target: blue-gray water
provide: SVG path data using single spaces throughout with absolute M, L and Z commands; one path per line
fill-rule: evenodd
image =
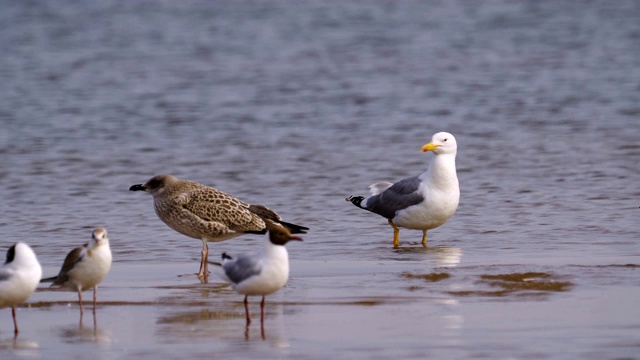
M 0 2 L 0 244 L 3 250 L 18 240 L 31 244 L 47 272 L 55 272 L 67 251 L 89 239 L 92 227 L 103 226 L 109 231 L 115 263 L 99 294 L 112 303 L 99 310 L 100 327 L 109 341 L 96 344 L 71 337 L 66 327 L 77 328 L 77 312 L 59 305 L 20 309 L 21 339 L 29 347 L 12 346 L 9 310 L 0 310 L 0 350 L 10 355 L 81 357 L 88 350 L 107 358 L 173 356 L 220 353 L 235 357 L 300 358 L 368 357 L 507 358 L 635 358 L 640 351 L 640 225 L 640 3 L 633 1 L 430 1 L 306 2 L 282 1 L 121 1 L 33 2 L 4 0 Z M 163 172 L 217 187 L 247 201 L 267 205 L 289 221 L 313 228 L 302 243 L 289 246 L 293 275 L 288 287 L 272 297 L 273 319 L 267 318 L 266 336 L 280 339 L 271 345 L 247 345 L 242 317 L 208 316 L 210 310 L 231 306 L 230 313 L 242 315 L 241 297 L 229 291 L 211 294 L 193 278 L 177 278 L 178 273 L 197 270 L 200 243 L 169 230 L 154 214 L 150 195 L 128 191 L 129 187 Z M 418 150 L 437 130 L 453 132 L 459 144 L 457 163 L 462 195 L 458 212 L 442 227 L 429 232 L 429 249 L 419 247 L 421 232 L 402 230 L 400 250 L 391 247 L 392 231 L 383 219 L 344 202 L 345 195 L 365 194 L 370 183 L 396 180 L 423 172 L 432 156 Z M 211 254 L 260 251 L 262 238 L 249 236 L 211 245 Z M 30 301 L 75 300 L 75 294 L 38 291 Z M 529 273 L 531 278 L 511 283 L 508 275 Z M 130 319 L 138 316 L 138 329 L 131 331 Z M 517 288 L 531 280 L 539 286 Z

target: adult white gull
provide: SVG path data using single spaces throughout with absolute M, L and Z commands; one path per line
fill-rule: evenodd
M 440 132 L 433 135 L 432 140 L 421 148 L 422 152 L 432 151 L 435 155 L 427 170 L 420 175 L 403 179 L 395 183 L 383 182 L 369 185 L 371 196 L 367 197 L 359 196 L 351 196 L 346 199 L 359 207 L 387 218 L 394 231 L 394 247 L 399 247 L 399 227 L 423 231 L 422 245 L 426 247 L 427 231 L 442 225 L 454 214 L 458 206 L 460 194 L 455 162 L 457 147 L 456 139 L 452 134 L 445 132 Z

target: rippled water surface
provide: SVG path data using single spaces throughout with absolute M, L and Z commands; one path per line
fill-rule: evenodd
M 17 312 L 22 334 L 13 340 L 9 310 L 0 310 L 0 353 L 12 356 L 81 358 L 88 351 L 100 358 L 145 358 L 224 355 L 239 358 L 392 358 L 635 358 L 640 351 L 640 185 L 640 6 L 638 2 L 388 1 L 349 2 L 237 1 L 116 1 L 44 2 L 0 1 L 0 197 L 0 245 L 4 250 L 17 240 L 31 243 L 47 273 L 56 272 L 66 252 L 89 239 L 92 227 L 105 226 L 109 231 L 115 263 L 98 296 L 103 301 L 94 320 L 86 316 L 79 325 L 74 293 L 41 289 Z M 303 243 L 289 245 L 292 268 L 290 285 L 269 298 L 264 335 L 256 324 L 245 330 L 241 297 L 217 283 L 200 285 L 195 277 L 177 276 L 196 271 L 201 242 L 176 234 L 155 217 L 150 196 L 127 188 L 163 172 L 217 187 L 247 201 L 270 206 L 289 221 L 311 227 Z M 459 145 L 457 163 L 462 195 L 458 211 L 447 224 L 429 232 L 429 248 L 420 247 L 420 231 L 401 230 L 401 248 L 392 249 L 392 231 L 384 219 L 359 210 L 343 200 L 348 194 L 365 194 L 370 183 L 397 180 L 423 172 L 432 156 L 418 150 L 437 130 L 453 132 Z M 211 245 L 211 255 L 260 251 L 262 239 L 257 235 Z

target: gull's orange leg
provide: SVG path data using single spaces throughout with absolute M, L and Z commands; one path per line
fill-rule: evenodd
M 394 248 L 398 248 L 399 246 L 399 228 L 393 223 L 391 219 L 389 219 L 388 222 L 390 226 L 394 229 L 394 237 L 393 242 Z

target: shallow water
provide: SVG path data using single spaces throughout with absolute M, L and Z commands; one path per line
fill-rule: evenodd
M 639 162 L 640 156 L 640 5 L 632 1 L 578 3 L 570 2 L 337 2 L 127 2 L 33 3 L 2 1 L 0 15 L 0 154 L 1 244 L 4 250 L 17 240 L 32 244 L 47 274 L 56 272 L 67 251 L 88 239 L 93 226 L 107 227 L 116 262 L 100 289 L 96 329 L 89 311 L 80 330 L 74 293 L 42 289 L 17 313 L 22 334 L 13 340 L 9 310 L 0 310 L 0 351 L 10 356 L 81 358 L 89 350 L 99 358 L 154 358 L 222 354 L 236 357 L 501 358 L 634 358 L 640 350 L 640 324 L 637 307 L 640 296 Z M 197 270 L 200 243 L 171 231 L 154 214 L 150 196 L 126 190 L 160 172 L 213 185 L 245 200 L 275 208 L 286 220 L 313 228 L 302 243 L 291 244 L 292 276 L 288 286 L 268 299 L 264 340 L 256 323 L 245 333 L 241 296 L 216 284 L 201 285 L 194 276 L 177 277 Z M 462 194 L 459 210 L 447 224 L 429 232 L 429 248 L 419 246 L 421 232 L 402 230 L 399 250 L 391 247 L 392 232 L 385 220 L 359 210 L 343 200 L 350 194 L 365 194 L 369 183 L 396 180 L 423 172 L 432 156 L 418 151 L 433 133 L 444 130 L 454 133 L 460 146 L 457 161 Z M 211 254 L 257 252 L 263 245 L 257 235 L 211 245 Z

